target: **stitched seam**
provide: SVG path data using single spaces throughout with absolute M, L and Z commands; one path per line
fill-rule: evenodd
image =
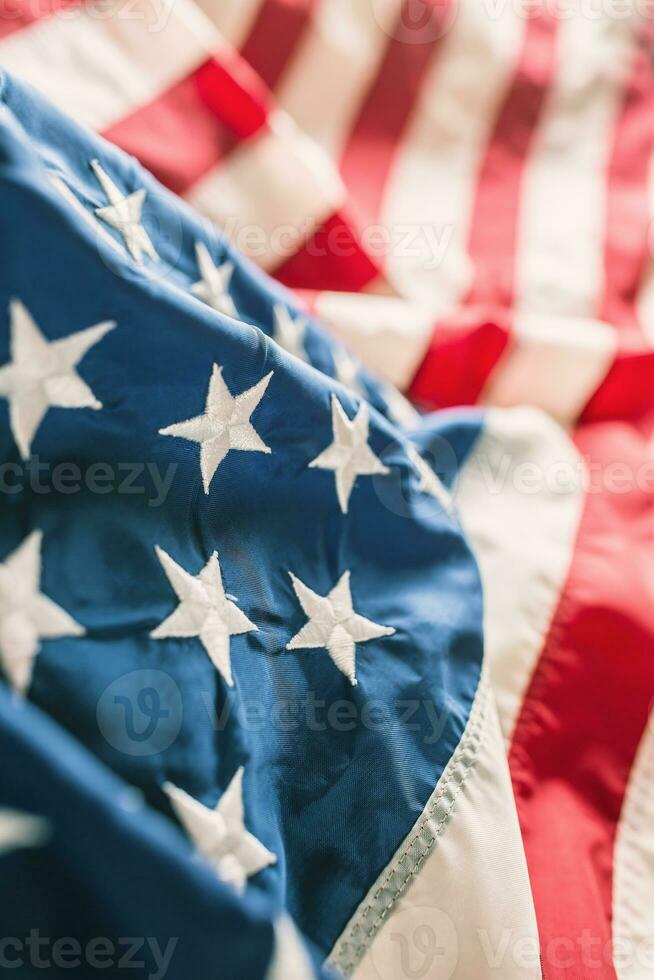
M 482 674 L 481 688 L 465 733 L 428 803 L 412 830 L 361 906 L 357 909 L 341 937 L 336 943 L 327 961 L 348 976 L 358 964 L 396 903 L 408 889 L 425 862 L 449 822 L 456 800 L 477 760 L 482 731 L 485 727 L 487 702 L 490 694 L 487 678 Z M 435 826 L 432 820 L 438 809 L 443 809 Z M 449 798 L 443 808 L 441 805 L 449 790 Z M 400 880 L 392 884 L 399 874 Z
M 400 853 L 394 859 L 390 868 L 385 871 L 370 900 L 358 910 L 346 931 L 349 935 L 338 943 L 330 958 L 340 969 L 348 973 L 355 967 L 397 901 L 402 896 L 430 853 L 449 820 L 455 801 L 476 758 L 480 733 L 483 726 L 487 693 L 485 689 L 479 704 L 479 712 L 459 748 L 458 756 L 437 789 L 414 829 L 405 842 Z M 430 821 L 451 785 L 458 779 L 458 785 L 454 790 L 436 826 L 430 827 Z M 391 882 L 406 861 L 408 871 L 382 906 L 381 901 Z M 366 930 L 365 925 L 372 914 L 374 917 Z M 463 758 L 468 752 L 474 753 L 467 760 Z M 414 857 L 411 853 L 412 849 L 419 851 Z M 363 931 L 362 938 L 354 938 Z
M 651 790 L 654 780 L 654 745 L 650 744 L 643 769 L 639 776 L 639 788 L 631 799 L 629 816 L 623 823 L 621 846 L 623 854 L 619 914 L 614 914 L 614 936 L 620 939 L 629 939 L 629 922 L 634 920 L 642 911 L 633 897 L 638 892 L 632 885 L 642 873 L 641 848 L 637 845 L 654 815 L 653 799 Z

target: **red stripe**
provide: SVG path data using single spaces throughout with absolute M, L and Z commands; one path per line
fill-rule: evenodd
M 416 100 L 433 52 L 443 33 L 443 27 L 450 9 L 450 0 L 405 0 L 379 69 L 352 129 L 341 160 L 341 171 L 353 199 L 349 207 L 332 216 L 275 274 L 285 284 L 297 288 L 360 291 L 383 275 L 383 260 L 375 261 L 367 252 L 358 230 L 377 218 L 386 180 L 408 116 Z M 248 55 L 249 41 L 242 51 L 257 67 L 262 56 Z M 276 5 L 269 2 L 263 10 L 270 13 Z M 423 36 L 428 39 L 416 44 L 416 36 Z M 406 37 L 409 30 L 424 32 Z M 261 17 L 255 30 L 260 31 Z
M 143 106 L 104 132 L 105 137 L 136 157 L 164 184 L 176 193 L 183 194 L 197 181 L 215 166 L 243 139 L 253 135 L 265 125 L 267 117 L 266 93 L 251 69 L 237 56 L 228 64 L 211 59 L 149 104 Z
M 651 209 L 648 197 L 649 166 L 654 150 L 654 70 L 651 59 L 651 38 L 647 37 L 645 24 L 641 48 L 635 51 L 633 64 L 616 125 L 608 173 L 607 208 L 604 263 L 605 267 L 605 288 L 599 305 L 598 316 L 619 328 L 619 350 L 612 366 L 583 411 L 582 421 L 613 419 L 639 419 L 654 410 L 654 355 L 637 319 L 637 298 L 644 274 L 651 260 L 648 238 Z
M 79 5 L 82 0 L 0 0 L 0 38 L 3 38 L 24 28 L 35 22 L 55 15 L 62 10 Z
M 650 349 L 643 349 L 641 337 L 633 331 L 623 330 L 620 335 L 620 351 L 605 378 L 589 401 L 581 417 L 582 422 L 612 419 L 627 419 L 636 420 L 644 418 L 648 413 L 654 412 L 654 352 Z
M 499 113 L 480 168 L 468 247 L 475 269 L 475 276 L 468 301 L 472 303 L 492 303 L 509 307 L 513 305 L 517 225 L 523 174 L 535 131 L 543 109 L 548 88 L 554 76 L 556 35 L 559 18 L 550 13 L 539 12 L 531 15 L 526 24 L 522 49 L 513 80 Z
M 290 288 L 352 291 L 357 293 L 382 274 L 381 265 L 376 264 L 368 254 L 357 233 L 350 216 L 344 208 L 327 219 L 301 246 L 299 250 L 275 270 L 275 277 Z
M 491 371 L 507 349 L 509 336 L 508 317 L 505 310 L 471 308 L 460 311 L 448 320 L 441 320 L 435 329 L 430 346 L 409 388 L 410 397 L 427 409 L 473 404 L 477 401 Z
M 361 108 L 343 152 L 340 167 L 344 181 L 367 222 L 375 222 L 379 215 L 388 176 L 406 126 L 434 54 L 438 49 L 444 33 L 444 26 L 452 5 L 449 0 L 403 0 L 403 6 L 375 79 Z M 414 37 L 406 38 L 410 23 L 421 25 Z M 425 41 L 416 41 L 421 35 Z
M 605 289 L 598 316 L 618 326 L 636 327 L 636 297 L 648 254 L 648 234 L 650 211 L 648 199 L 648 170 L 654 143 L 654 70 L 650 53 L 642 46 L 636 50 L 633 66 L 615 131 L 614 142 L 608 175 L 607 220 L 605 251 Z
M 196 73 L 199 91 L 203 100 L 219 119 L 227 125 L 236 137 L 243 139 L 252 136 L 264 126 L 272 109 L 272 100 L 268 91 L 252 68 L 235 52 L 231 56 L 225 51 L 219 59 L 213 58 L 200 67 Z
M 460 311 L 437 324 L 430 348 L 409 389 L 411 397 L 430 408 L 476 403 L 482 393 L 491 372 L 508 349 L 511 332 L 511 308 L 513 304 L 517 229 L 522 179 L 532 142 L 554 74 L 558 18 L 550 13 L 536 12 L 529 16 L 513 80 L 501 106 L 480 167 L 471 221 L 468 248 L 475 271 L 472 285 Z
M 241 47 L 241 55 L 258 73 L 270 90 L 274 89 L 300 40 L 310 20 L 318 0 L 264 0 L 248 36 Z
M 647 721 L 654 690 L 652 559 L 653 497 L 644 488 L 620 492 L 620 471 L 610 469 L 617 461 L 634 480 L 648 460 L 645 438 L 634 428 L 618 422 L 583 426 L 577 431 L 576 444 L 594 467 L 569 577 L 518 720 L 509 759 L 538 921 L 545 980 L 615 980 L 611 958 L 612 863 L 615 834 L 631 766 Z M 613 471 L 614 487 L 610 490 L 605 483 Z
M 182 194 L 217 163 L 234 145 L 234 133 L 219 124 L 215 116 L 200 97 L 197 78 L 194 73 L 164 93 L 152 103 L 142 107 L 105 131 L 103 135 L 124 150 L 133 155 L 167 187 L 178 194 Z

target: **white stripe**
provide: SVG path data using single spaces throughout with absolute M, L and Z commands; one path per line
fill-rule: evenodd
M 405 980 L 418 976 L 450 980 L 468 980 L 498 975 L 504 980 L 533 980 L 540 977 L 538 937 L 532 898 L 505 753 L 493 701 L 486 679 L 482 680 L 467 730 L 416 827 L 368 894 L 329 958 L 341 971 L 360 980 Z M 431 845 L 420 863 L 411 860 L 411 853 L 422 854 L 427 843 Z
M 269 121 L 271 127 L 252 139 L 242 142 L 226 160 L 195 184 L 187 197 L 190 203 L 220 226 L 237 247 L 265 269 L 273 269 L 288 256 L 294 254 L 305 240 L 343 203 L 345 193 L 340 177 L 322 150 L 296 128 L 288 116 L 277 112 Z
M 625 795 L 617 831 L 614 853 L 613 907 L 613 928 L 614 962 L 619 980 L 650 980 L 654 973 L 654 714 L 650 718 L 638 750 Z
M 563 424 L 573 424 L 613 363 L 617 347 L 617 335 L 614 329 L 604 322 L 566 317 L 551 318 L 519 314 L 513 329 L 511 347 L 500 359 L 490 376 L 480 399 L 483 403 L 500 407 L 528 404 L 542 409 Z
M 89 4 L 56 13 L 0 41 L 0 64 L 41 91 L 61 109 L 83 124 L 101 131 L 153 99 L 204 61 L 220 42 L 216 31 L 200 11 L 188 0 L 130 0 L 128 7 L 118 3 L 115 8 Z
M 369 369 L 402 390 L 406 390 L 423 358 L 433 332 L 434 321 L 430 311 L 397 298 L 326 291 L 319 294 L 315 302 L 315 312 Z
M 402 295 L 429 304 L 435 313 L 443 313 L 457 303 L 470 283 L 472 271 L 466 248 L 478 168 L 501 100 L 514 74 L 526 21 L 517 15 L 515 4 L 501 4 L 496 16 L 488 16 L 486 0 L 469 0 L 458 5 L 457 17 L 430 69 L 388 181 L 381 220 L 389 227 L 393 246 L 388 265 L 390 277 Z
M 267 0 L 197 0 L 198 4 L 217 27 L 226 40 L 235 48 L 240 48 L 248 36 L 256 20 L 258 13 Z
M 531 407 L 507 410 L 492 409 L 487 412 L 484 432 L 461 471 L 453 496 L 461 521 L 479 565 L 484 589 L 486 654 L 503 733 L 509 739 L 568 572 L 584 500 L 585 468 L 579 453 L 564 431 L 546 415 Z
M 337 158 L 356 114 L 376 73 L 389 42 L 393 24 L 401 7 L 402 0 L 331 0 L 320 4 L 308 27 L 299 49 L 292 59 L 276 89 L 278 101 L 293 117 L 303 130 L 313 137 L 333 158 Z
M 315 974 L 310 959 L 302 941 L 291 919 L 284 914 L 275 924 L 275 946 L 272 960 L 266 974 L 265 980 L 313 980 Z
M 556 76 L 551 87 L 545 111 L 525 173 L 519 220 L 516 277 L 516 304 L 519 311 L 578 317 L 594 317 L 601 297 L 604 275 L 604 236 L 606 217 L 607 167 L 620 100 L 633 49 L 633 31 L 630 23 L 597 12 L 590 16 L 572 9 L 559 25 Z

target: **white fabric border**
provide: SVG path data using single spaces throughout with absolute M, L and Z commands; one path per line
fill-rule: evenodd
M 491 409 L 486 413 L 485 430 L 462 468 L 454 490 L 454 500 L 464 529 L 479 565 L 483 585 L 486 656 L 502 729 L 507 740 L 511 737 L 521 705 L 567 577 L 585 499 L 586 468 L 575 445 L 559 425 L 538 409 L 526 407 L 507 410 Z
M 441 776 L 423 812 L 410 832 L 356 911 L 330 954 L 328 961 L 346 976 L 351 975 L 401 898 L 421 871 L 427 859 L 450 820 L 455 801 L 477 758 L 486 721 L 490 691 L 486 680 L 481 681 L 464 734 Z
M 275 945 L 272 959 L 267 970 L 265 980 L 312 980 L 315 976 L 315 972 L 301 938 L 292 920 L 286 915 L 282 915 L 275 924 Z
M 613 951 L 615 968 L 619 980 L 650 980 L 654 973 L 654 713 L 652 713 L 640 744 L 625 795 L 617 831 L 614 853 L 613 914 Z
M 483 674 L 464 735 L 418 821 L 351 919 L 332 951 L 328 963 L 346 976 L 353 975 L 358 980 L 405 980 L 409 975 L 406 955 L 413 959 L 425 952 L 425 941 L 432 942 L 432 954 L 441 957 L 438 962 L 425 965 L 430 977 L 466 979 L 496 975 L 504 980 L 535 980 L 541 976 L 537 927 L 508 768 L 494 702 L 487 676 Z

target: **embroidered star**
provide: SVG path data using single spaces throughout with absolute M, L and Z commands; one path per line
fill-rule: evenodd
M 205 494 L 209 493 L 210 484 L 217 469 L 230 450 L 270 453 L 271 449 L 265 444 L 250 422 L 250 417 L 263 397 L 273 373 L 269 372 L 255 385 L 235 397 L 231 394 L 222 377 L 222 367 L 214 363 L 207 395 L 205 409 L 203 414 L 159 430 L 159 434 L 183 438 L 200 444 L 200 462 Z
M 18 849 L 42 846 L 47 840 L 50 835 L 48 822 L 43 818 L 9 808 L 0 808 L 0 856 Z
M 233 262 L 228 261 L 216 267 L 205 244 L 198 241 L 195 245 L 196 256 L 201 279 L 191 286 L 191 291 L 208 305 L 219 312 L 232 317 L 237 317 L 237 311 L 229 291 L 229 285 L 234 268 Z
M 176 609 L 151 632 L 151 638 L 158 639 L 173 637 L 198 637 L 216 668 L 229 686 L 233 686 L 230 655 L 230 637 L 258 629 L 235 604 L 234 598 L 225 594 L 217 552 L 213 553 L 206 564 L 197 576 L 193 576 L 180 566 L 160 547 L 156 545 L 155 550 L 169 582 L 180 601 Z
M 169 782 L 164 784 L 164 788 L 170 799 L 176 815 L 185 828 L 200 854 L 212 865 L 223 880 L 231 885 L 239 892 L 243 890 L 247 879 L 267 867 L 276 863 L 276 858 L 245 826 L 242 782 L 244 769 L 240 767 L 215 807 L 207 807 L 181 789 Z
M 286 307 L 277 303 L 274 307 L 274 326 L 273 337 L 276 342 L 288 352 L 301 360 L 308 361 L 307 355 L 304 344 L 307 323 L 305 319 L 299 316 L 293 319 Z
M 359 379 L 359 368 L 355 359 L 343 348 L 335 348 L 333 355 L 335 375 L 337 380 L 349 389 L 363 397 L 368 399 L 368 394 L 364 389 Z
M 109 201 L 109 205 L 95 209 L 96 216 L 117 230 L 123 238 L 128 251 L 138 264 L 142 264 L 144 254 L 154 260 L 158 259 L 158 255 L 141 221 L 141 214 L 147 191 L 142 188 L 128 195 L 124 195 L 103 169 L 98 160 L 92 160 L 91 166 Z
M 331 658 L 340 671 L 349 679 L 352 685 L 356 685 L 355 650 L 356 644 L 395 633 L 395 628 L 379 625 L 354 612 L 350 586 L 350 572 L 346 571 L 327 596 L 319 596 L 293 574 L 289 572 L 295 593 L 305 614 L 309 617 L 308 621 L 286 646 L 287 650 L 300 649 L 326 648 Z
M 6 677 L 14 689 L 24 695 L 30 684 L 34 661 L 40 649 L 39 639 L 84 635 L 85 629 L 59 606 L 40 591 L 42 531 L 35 530 L 0 565 L 0 660 Z
M 453 504 L 452 497 L 430 465 L 429 465 L 412 445 L 407 448 L 407 454 L 412 464 L 417 471 L 420 477 L 418 492 L 428 494 L 435 498 L 448 513 L 452 513 L 453 509 Z
M 22 458 L 29 459 L 32 440 L 49 407 L 102 409 L 102 405 L 75 369 L 87 352 L 115 327 L 115 323 L 107 321 L 51 342 L 42 334 L 25 306 L 19 300 L 13 300 L 9 306 L 10 326 L 10 350 L 11 360 L 0 368 L 0 396 L 9 401 L 10 425 Z
M 359 475 L 388 474 L 389 470 L 372 451 L 368 444 L 369 421 L 367 404 L 362 402 L 354 419 L 349 420 L 338 398 L 332 394 L 331 404 L 332 414 L 333 443 L 307 465 L 309 466 L 334 471 L 338 501 L 342 512 L 347 514 L 350 496 L 356 479 Z

